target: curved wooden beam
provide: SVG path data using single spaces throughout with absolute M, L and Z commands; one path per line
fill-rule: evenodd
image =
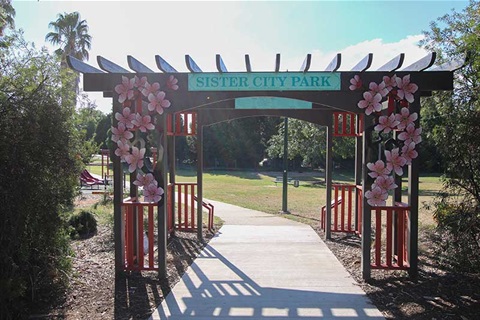
M 447 62 L 444 63 L 429 70 L 427 71 L 455 71 L 465 66 L 465 65 L 468 60 L 468 58 L 461 58 Z
M 381 71 L 392 72 L 400 68 L 402 65 L 404 61 L 405 54 L 404 53 L 400 53 L 400 54 L 385 64 L 379 68 L 378 67 L 377 71 Z
M 333 59 L 327 66 L 324 71 L 329 72 L 333 72 L 337 71 L 340 67 L 341 63 L 341 53 L 337 53 L 335 57 Z
M 221 58 L 220 54 L 216 54 L 216 65 L 217 69 L 220 73 L 224 73 L 228 72 L 228 71 L 224 63 L 222 58 Z
M 100 68 L 105 71 L 111 73 L 132 73 L 128 70 L 124 68 L 101 56 L 97 56 L 97 62 Z
M 73 57 L 74 56 L 67 55 L 66 59 L 68 67 L 73 70 L 84 74 L 89 73 L 104 73 L 104 72 Z
M 311 65 L 311 54 L 307 54 L 306 58 L 304 60 L 300 69 L 301 72 L 307 72 L 309 69 Z
M 373 55 L 374 54 L 370 53 L 366 56 L 354 66 L 351 70 L 352 71 L 357 72 L 361 72 L 365 71 L 370 68 L 371 65 L 373 60 Z
M 165 60 L 160 56 L 159 55 L 155 55 L 155 58 L 158 69 L 165 73 L 177 73 L 178 71 L 173 67 Z
M 247 72 L 252 72 L 251 64 L 249 54 L 245 54 L 245 63 Z
M 128 55 L 127 56 L 127 61 L 130 69 L 131 69 L 136 72 L 141 73 L 154 73 L 154 71 L 153 71 L 138 60 L 133 57 L 134 56 Z
M 424 57 L 410 65 L 401 70 L 402 71 L 422 71 L 432 66 L 435 61 L 436 57 L 436 52 L 431 52 Z
M 203 71 L 200 68 L 190 56 L 191 55 L 187 55 L 189 54 L 185 55 L 185 60 L 188 70 L 193 73 L 199 73 Z

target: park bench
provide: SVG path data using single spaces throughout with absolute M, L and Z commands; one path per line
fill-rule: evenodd
M 277 183 L 283 183 L 283 176 L 277 176 L 274 181 L 275 185 L 277 185 Z M 288 184 L 293 184 L 293 180 L 292 178 L 288 178 L 287 181 Z

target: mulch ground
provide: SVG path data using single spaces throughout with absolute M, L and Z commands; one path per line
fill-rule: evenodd
M 47 311 L 36 311 L 31 319 L 147 319 L 179 280 L 188 267 L 206 244 L 196 241 L 196 234 L 179 232 L 168 241 L 168 279 L 160 281 L 156 272 L 133 272 L 121 274 L 115 279 L 114 264 L 113 235 L 110 227 L 100 225 L 96 235 L 88 239 L 72 241 L 72 248 L 75 253 L 73 264 L 74 273 L 71 279 L 71 286 L 64 296 L 57 299 L 57 305 Z M 442 268 L 434 253 L 434 242 L 427 232 L 422 232 L 420 238 L 419 275 L 417 280 L 410 279 L 405 271 L 373 271 L 371 279 L 366 282 L 362 280 L 360 265 L 360 241 L 358 237 L 341 234 L 334 234 L 332 240 L 326 242 L 330 249 L 361 286 L 371 300 L 383 313 L 387 319 L 480 319 L 480 274 L 459 274 Z M 98 200 L 87 197 L 77 205 L 86 206 Z M 205 231 L 204 238 L 207 242 L 213 235 Z M 324 238 L 320 229 L 316 231 Z

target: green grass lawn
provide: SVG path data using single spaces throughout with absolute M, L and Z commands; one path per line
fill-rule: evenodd
M 281 173 L 236 171 L 216 171 L 204 173 L 204 198 L 220 201 L 252 209 L 274 214 L 278 213 L 282 208 L 282 183 L 275 185 L 274 181 L 276 176 L 280 177 Z M 323 180 L 321 173 L 302 173 L 290 172 L 289 177 L 300 180 L 300 185 L 297 189 L 292 185 L 288 185 L 288 209 L 291 213 L 290 218 L 311 224 L 318 222 L 321 207 L 325 205 L 326 191 L 325 184 L 312 184 L 310 180 Z M 435 223 L 432 217 L 432 210 L 425 207 L 433 201 L 435 193 L 441 189 L 441 181 L 438 175 L 420 177 L 419 216 L 420 227 L 432 227 Z M 177 182 L 196 182 L 196 173 L 192 171 L 181 171 L 177 172 Z M 353 183 L 353 172 L 341 172 L 333 174 L 333 182 Z M 406 190 L 403 201 L 407 201 Z M 404 188 L 408 185 L 405 178 Z

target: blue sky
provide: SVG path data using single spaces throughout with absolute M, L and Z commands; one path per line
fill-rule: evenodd
M 305 2 L 267 1 L 217 2 L 121 1 L 12 1 L 16 13 L 16 27 L 24 30 L 26 40 L 34 41 L 37 46 L 49 45 L 44 42 L 45 35 L 49 32 L 48 23 L 55 20 L 58 13 L 78 11 L 88 24 L 93 38 L 90 63 L 96 67 L 95 57 L 101 55 L 127 68 L 126 57 L 129 53 L 155 70 L 154 54 L 159 54 L 180 71 L 185 71 L 184 54 L 190 54 L 204 71 L 215 71 L 215 54 L 220 53 L 230 71 L 244 71 L 244 54 L 249 53 L 254 71 L 269 71 L 273 70 L 276 52 L 282 55 L 281 70 L 298 70 L 308 52 L 313 54 L 311 70 L 322 70 L 338 51 L 344 55 L 342 69 L 346 70 L 370 52 L 374 53 L 373 67 L 380 66 L 401 52 L 406 52 L 406 65 L 426 54 L 415 45 L 422 37 L 422 30 L 428 30 L 430 22 L 454 9 L 460 11 L 468 5 L 468 1 L 313 1 Z M 97 94 L 90 94 L 104 113 L 110 110 L 110 101 Z

